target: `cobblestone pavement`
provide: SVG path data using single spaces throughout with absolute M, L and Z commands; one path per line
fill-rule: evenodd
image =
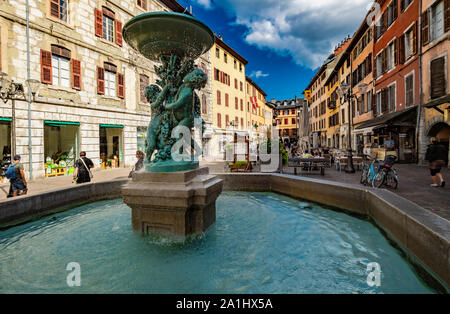
M 444 188 L 433 188 L 429 185 L 432 183 L 430 174 L 427 167 L 420 167 L 416 165 L 400 164 L 396 164 L 395 167 L 398 171 L 399 177 L 399 185 L 397 190 L 391 190 L 395 193 L 415 203 L 450 221 L 450 169 L 443 169 L 442 173 L 447 181 L 447 186 Z M 297 175 L 301 176 L 357 185 L 359 186 L 360 172 L 353 174 L 348 174 L 344 172 L 339 172 L 334 167 L 326 170 L 325 176 L 321 176 L 318 172 L 302 172 Z M 210 168 L 210 173 L 223 173 L 225 162 L 203 163 Z M 294 174 L 293 168 L 285 168 L 283 173 L 290 174 Z
M 28 187 L 29 191 L 28 195 L 33 195 L 54 190 L 61 188 L 72 186 L 74 185 L 72 182 L 72 176 L 63 176 L 59 177 L 55 177 L 42 179 L 35 180 L 37 181 L 28 182 Z M 94 175 L 93 182 L 99 182 L 108 181 L 120 178 L 126 178 L 131 170 L 126 168 L 121 168 L 118 169 L 94 171 L 93 174 Z M 9 183 L 5 184 L 0 184 L 0 200 L 7 199 L 7 195 L 9 191 Z

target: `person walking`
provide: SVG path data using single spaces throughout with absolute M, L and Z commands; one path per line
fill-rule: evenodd
M 75 164 L 75 171 L 73 176 L 74 182 L 75 180 L 77 184 L 89 183 L 93 177 L 92 173 L 90 169 L 94 167 L 92 160 L 86 157 L 86 152 L 81 152 L 80 155 L 80 159 L 77 160 Z
M 442 166 L 445 166 L 445 161 L 447 158 L 447 152 L 446 148 L 442 145 L 438 144 L 436 137 L 431 139 L 432 144 L 428 148 L 426 154 L 426 158 L 429 162 L 429 167 L 433 182 L 432 187 L 445 187 L 445 181 L 441 173 Z M 437 178 L 441 179 L 440 180 L 440 184 L 438 184 Z
M 136 153 L 136 157 L 138 160 L 135 165 L 133 169 L 129 174 L 129 178 L 132 178 L 133 174 L 140 171 L 144 166 L 145 153 L 139 150 Z
M 15 155 L 13 159 L 15 161 L 10 166 L 6 172 L 6 176 L 10 181 L 10 192 L 12 192 L 12 197 L 15 197 L 19 195 L 26 195 L 28 191 L 27 184 L 24 172 L 24 166 L 20 163 L 21 159 L 21 155 Z

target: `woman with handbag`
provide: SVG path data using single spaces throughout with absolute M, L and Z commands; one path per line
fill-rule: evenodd
M 75 170 L 74 175 L 73 177 L 77 184 L 87 183 L 91 182 L 91 180 L 93 177 L 92 173 L 90 169 L 94 167 L 92 160 L 86 157 L 86 152 L 81 152 L 80 155 L 80 159 L 77 160 L 75 164 Z

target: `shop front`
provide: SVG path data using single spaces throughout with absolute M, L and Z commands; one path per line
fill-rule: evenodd
M 377 158 L 382 161 L 386 156 L 391 155 L 395 156 L 399 162 L 406 163 L 415 163 L 417 158 L 415 140 L 417 113 L 417 107 L 412 107 L 394 113 L 386 114 L 369 121 L 362 123 L 355 128 L 356 130 L 360 130 L 368 128 L 373 128 L 370 149 L 366 150 L 369 154 L 375 152 L 377 153 Z
M 123 125 L 109 125 L 101 124 L 100 127 L 100 160 L 101 169 L 112 169 L 122 167 L 124 166 L 123 145 Z
M 5 174 L 6 170 L 11 163 L 12 145 L 11 136 L 12 138 L 12 118 L 6 118 L 0 117 L 0 152 L 2 152 L 1 158 L 0 169 L 0 183 L 6 182 Z
M 145 153 L 146 149 L 147 128 L 148 127 L 138 127 L 137 130 L 137 150 L 141 151 Z
M 45 177 L 64 176 L 73 175 L 75 162 L 79 155 L 79 129 L 80 123 L 75 122 L 53 121 L 44 121 L 44 151 L 45 163 L 44 167 L 45 171 Z

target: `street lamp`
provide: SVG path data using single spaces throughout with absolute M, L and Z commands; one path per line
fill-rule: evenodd
M 353 153 L 351 135 L 352 121 L 352 117 L 351 113 L 353 108 L 352 99 L 357 99 L 357 96 L 351 93 L 351 86 L 344 82 L 338 87 L 337 92 L 338 96 L 349 104 L 348 109 L 348 119 L 349 123 L 348 130 L 348 162 L 344 172 L 349 173 L 355 173 L 355 170 L 353 162 Z M 358 86 L 358 91 L 362 96 L 366 91 L 369 85 L 363 83 Z

